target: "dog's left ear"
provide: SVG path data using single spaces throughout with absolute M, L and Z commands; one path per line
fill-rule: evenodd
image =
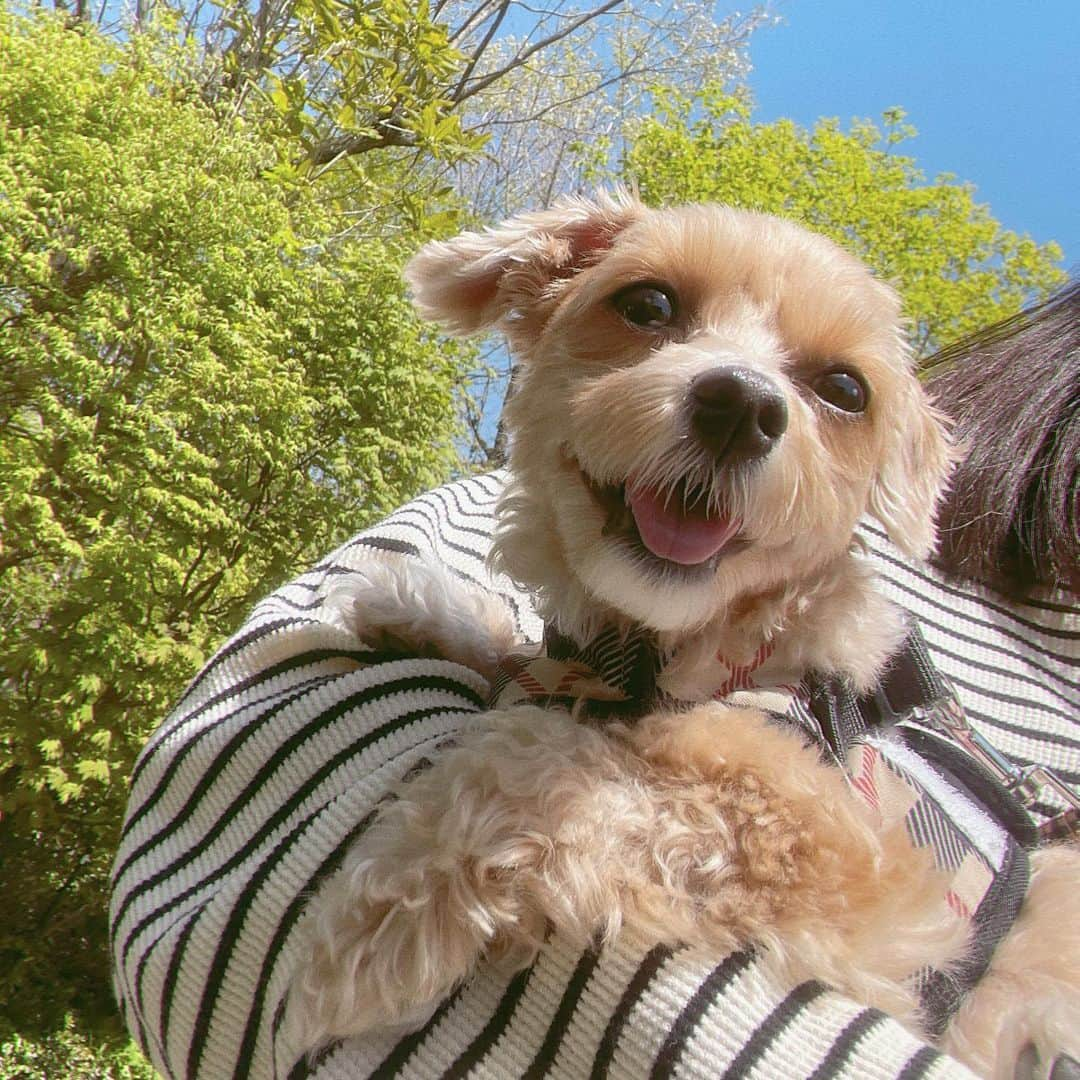
M 453 333 L 465 335 L 493 326 L 515 309 L 539 300 L 554 280 L 571 275 L 613 244 L 616 236 L 645 209 L 629 195 L 621 191 L 611 195 L 600 194 L 591 199 L 567 196 L 547 210 L 523 214 L 482 232 L 467 232 L 449 241 L 428 243 L 407 265 L 405 275 L 420 313 Z
M 912 380 L 905 388 L 901 406 L 892 418 L 887 438 L 883 463 L 870 492 L 869 510 L 884 526 L 890 538 L 902 551 L 915 558 L 925 558 L 933 551 L 936 541 L 936 510 L 956 458 L 945 417 L 934 409 L 919 384 Z

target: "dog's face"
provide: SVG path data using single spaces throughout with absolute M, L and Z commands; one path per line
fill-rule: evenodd
M 546 213 L 516 218 L 497 230 L 428 246 L 408 271 L 420 309 L 461 333 L 501 323 L 520 366 L 506 411 L 514 480 L 498 545 L 507 570 L 530 585 L 548 588 L 549 605 L 608 609 L 664 632 L 690 631 L 756 596 L 805 579 L 848 550 L 855 522 L 869 509 L 902 548 L 921 556 L 933 542 L 932 512 L 949 464 L 948 444 L 911 371 L 898 323 L 898 299 L 856 260 L 828 241 L 777 218 L 708 205 L 653 211 L 631 201 L 568 201 Z

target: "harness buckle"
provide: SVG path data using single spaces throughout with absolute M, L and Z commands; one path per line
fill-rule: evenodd
M 1048 790 L 1065 804 L 1067 808 L 1036 826 L 1040 842 L 1080 838 L 1080 794 L 1048 767 L 1040 765 L 1019 766 L 1010 761 L 991 743 L 971 726 L 955 696 L 948 694 L 934 703 L 934 707 L 914 709 L 912 718 L 946 735 L 961 746 L 984 767 L 1030 812 Z
M 1048 790 L 1054 792 L 1068 807 L 1037 827 L 1040 840 L 1045 842 L 1080 839 L 1080 793 L 1064 782 L 1052 769 L 1039 765 L 1033 765 L 1018 770 L 1019 775 L 1015 789 L 1009 788 L 1024 805 L 1030 807 L 1038 800 L 1040 794 Z

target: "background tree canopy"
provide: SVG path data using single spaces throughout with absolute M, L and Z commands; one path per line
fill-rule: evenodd
M 403 292 L 399 266 L 417 241 L 390 230 L 346 243 L 329 240 L 340 224 L 328 193 L 276 166 L 289 152 L 259 119 L 209 107 L 185 76 L 185 54 L 153 37 L 137 38 L 125 46 L 50 18 L 30 21 L 0 14 L 0 640 L 0 788 L 5 896 L 19 896 L 0 924 L 0 983 L 11 1018 L 25 1024 L 74 1005 L 95 1014 L 111 1011 L 103 937 L 105 874 L 134 754 L 148 731 L 207 655 L 268 587 L 373 516 L 447 476 L 453 462 L 455 357 L 416 323 Z
M 8 901 L 0 928 L 0 1076 L 133 1076 L 143 1068 L 127 1049 L 101 1056 L 97 1045 L 118 1036 L 105 945 L 106 880 L 134 755 L 186 683 L 262 594 L 374 517 L 457 470 L 492 461 L 491 428 L 506 381 L 504 350 L 451 346 L 415 321 L 400 282 L 401 264 L 426 238 L 543 202 L 568 189 L 631 181 L 649 202 L 716 199 L 792 215 L 845 243 L 901 288 L 920 351 L 1016 308 L 1061 280 L 1060 251 L 1008 232 L 952 177 L 928 182 L 897 148 L 910 133 L 899 110 L 875 124 L 756 125 L 738 88 L 761 11 L 716 19 L 711 4 L 690 0 L 600 0 L 585 8 L 554 0 L 542 10 L 520 0 L 218 0 L 184 0 L 175 6 L 70 3 L 51 15 L 0 6 L 0 890 Z

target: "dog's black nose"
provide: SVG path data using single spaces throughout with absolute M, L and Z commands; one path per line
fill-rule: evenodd
M 765 457 L 787 429 L 788 413 L 785 399 L 779 388 L 767 377 L 750 369 L 736 366 L 725 366 L 709 370 L 696 377 L 690 386 L 690 421 L 693 432 L 700 443 L 713 454 L 718 462 L 733 464 Z

